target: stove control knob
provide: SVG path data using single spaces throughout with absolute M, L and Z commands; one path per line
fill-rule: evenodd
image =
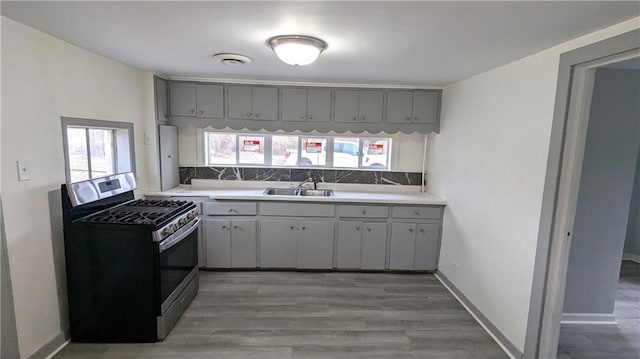
M 172 234 L 174 231 L 172 227 L 173 226 L 167 226 L 167 227 L 163 229 L 162 233 L 164 236 L 168 236 Z

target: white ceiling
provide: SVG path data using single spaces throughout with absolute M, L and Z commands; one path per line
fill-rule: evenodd
M 133 66 L 173 77 L 195 77 L 285 81 L 331 82 L 370 84 L 390 84 L 420 86 L 438 86 L 457 81 L 574 38 L 640 15 L 640 2 L 633 1 L 621 2 L 477 2 L 239 2 L 187 2 L 61 2 L 1 1 L 2 14 L 73 44 Z M 305 34 L 322 38 L 330 45 L 316 63 L 303 67 L 292 67 L 279 61 L 265 42 L 269 37 L 282 34 Z M 218 52 L 236 52 L 253 58 L 252 64 L 237 67 L 217 63 L 210 56 Z

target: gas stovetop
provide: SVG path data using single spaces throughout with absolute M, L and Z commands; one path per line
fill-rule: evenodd
M 88 223 L 128 224 L 138 224 L 145 225 L 156 228 L 169 221 L 178 215 L 191 208 L 195 207 L 192 202 L 184 201 L 160 200 L 135 200 L 126 204 L 102 211 L 89 216 L 82 219 L 81 222 Z

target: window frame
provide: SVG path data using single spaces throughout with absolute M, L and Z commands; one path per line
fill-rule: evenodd
M 332 135 L 301 133 L 292 133 L 290 134 L 278 133 L 236 132 L 217 131 L 205 130 L 202 132 L 204 139 L 204 165 L 215 167 L 252 167 L 316 169 L 351 170 L 391 171 L 392 165 L 392 154 L 393 136 L 378 136 L 374 135 L 364 136 L 342 135 Z M 326 156 L 325 165 L 306 165 L 302 166 L 296 165 L 273 165 L 272 136 L 288 136 L 297 137 L 297 155 L 296 164 L 302 156 L 302 147 L 305 139 L 310 138 L 324 139 Z M 235 138 L 235 146 L 236 150 L 235 157 L 235 164 L 210 162 L 209 149 L 209 134 L 222 134 L 233 135 Z M 334 144 L 336 138 L 350 138 L 358 142 L 358 167 L 335 167 L 334 158 Z M 264 137 L 264 164 L 257 164 L 239 163 L 240 145 L 239 136 L 252 137 Z M 363 165 L 363 160 L 366 154 L 363 145 L 365 140 L 382 140 L 387 141 L 386 157 L 387 161 L 386 167 L 380 168 L 373 168 Z
M 87 153 L 88 161 L 89 179 L 100 177 L 92 177 L 91 168 L 91 160 L 90 143 L 87 129 L 94 129 L 113 130 L 113 142 L 114 146 L 113 150 L 114 156 L 114 174 L 126 172 L 132 172 L 137 177 L 135 157 L 134 124 L 130 122 L 111 121 L 79 118 L 61 117 L 63 146 L 64 159 L 65 163 L 65 175 L 67 183 L 76 183 L 71 181 L 71 174 L 69 150 L 68 148 L 69 144 L 67 132 L 68 128 L 85 128 L 87 135 Z M 129 156 L 126 156 L 127 152 Z

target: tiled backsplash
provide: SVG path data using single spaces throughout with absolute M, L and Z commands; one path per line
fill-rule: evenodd
M 180 167 L 180 184 L 191 184 L 192 179 L 238 180 L 251 181 L 275 181 L 296 182 L 303 181 L 311 177 L 319 182 L 334 183 L 348 183 L 394 185 L 421 185 L 421 172 L 397 172 L 375 171 L 347 170 L 282 168 L 252 168 L 230 167 Z

